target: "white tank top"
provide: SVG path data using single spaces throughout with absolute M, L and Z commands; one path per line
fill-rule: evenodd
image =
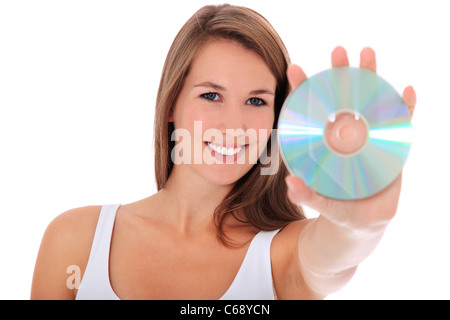
M 278 233 L 280 229 L 273 231 L 261 231 L 254 237 L 249 246 L 245 257 L 236 276 L 231 285 L 226 292 L 220 299 L 225 300 L 276 300 L 273 284 L 271 268 L 270 249 L 273 237 Z M 109 256 L 111 239 L 116 213 L 120 204 L 102 206 L 97 225 L 93 241 L 87 266 L 76 297 L 77 300 L 121 300 L 112 289 L 109 276 Z

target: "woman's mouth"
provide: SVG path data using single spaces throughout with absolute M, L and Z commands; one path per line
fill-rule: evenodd
M 229 147 L 221 145 L 218 145 L 212 142 L 205 142 L 208 147 L 212 150 L 212 153 L 214 157 L 222 162 L 228 163 L 232 163 L 236 161 L 239 156 L 243 153 L 248 146 L 248 144 L 246 144 L 238 146 L 229 146 Z
M 224 146 L 220 146 L 210 142 L 207 142 L 208 146 L 216 152 L 222 155 L 232 156 L 236 154 L 242 150 L 245 146 L 245 145 L 240 146 L 235 148 L 232 147 L 228 148 Z

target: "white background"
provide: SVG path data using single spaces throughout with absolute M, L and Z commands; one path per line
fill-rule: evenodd
M 153 118 L 155 97 L 165 56 L 175 35 L 188 18 L 203 5 L 222 1 L 61 1 L 0 1 L 0 282 L 0 299 L 28 299 L 35 260 L 43 232 L 54 217 L 70 208 L 95 204 L 132 202 L 155 192 L 153 168 Z M 348 50 L 351 65 L 358 66 L 360 49 L 368 45 L 376 49 L 379 74 L 401 92 L 408 84 L 413 84 L 419 96 L 414 120 L 415 141 L 404 171 L 404 182 L 398 213 L 375 252 L 363 263 L 349 285 L 329 299 L 450 299 L 450 231 L 448 141 L 450 109 L 448 95 L 450 61 L 448 2 L 435 0 L 423 1 L 246 1 L 234 0 L 233 4 L 248 6 L 263 14 L 278 31 L 290 52 L 291 58 L 310 75 L 330 67 L 330 53 L 335 46 L 342 45 Z

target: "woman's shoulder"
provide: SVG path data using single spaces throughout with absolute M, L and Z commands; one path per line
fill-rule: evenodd
M 99 216 L 102 206 L 98 205 L 99 206 L 87 206 L 70 209 L 60 214 L 50 222 L 44 234 L 42 242 L 48 244 L 55 250 L 60 250 L 60 254 L 74 260 L 81 264 L 87 263 Z
M 52 220 L 47 227 L 44 233 L 41 243 L 35 267 L 31 297 L 38 299 L 55 299 L 73 298 L 73 291 L 66 286 L 66 281 L 69 275 L 68 272 L 73 265 L 83 273 L 89 258 L 90 250 L 94 236 L 101 206 L 86 206 L 65 211 Z
M 292 238 L 298 238 L 302 232 L 303 230 L 313 219 L 303 219 L 295 221 L 294 221 L 283 227 L 281 231 L 276 235 L 274 239 L 275 243 L 280 242 L 283 247 L 287 244 L 285 242 L 291 243 L 295 243 Z
M 271 247 L 271 254 L 273 260 L 279 262 L 280 265 L 287 267 L 293 260 L 294 262 L 297 255 L 298 245 L 298 240 L 303 231 L 306 226 L 310 223 L 311 219 L 303 219 L 296 221 L 290 223 L 281 230 L 274 238 Z
M 79 245 L 79 241 L 83 239 L 89 238 L 90 234 L 93 237 L 101 208 L 101 206 L 84 206 L 86 207 L 73 208 L 62 213 L 51 221 L 46 230 L 45 234 L 57 237 L 59 241 L 70 242 L 76 241 Z
M 292 222 L 285 227 L 274 237 L 271 249 L 272 271 L 276 291 L 279 299 L 315 299 L 316 297 L 308 288 L 299 272 L 298 240 L 305 229 L 314 219 L 305 219 Z
M 41 246 L 45 245 L 61 251 L 61 253 L 69 254 L 73 256 L 90 250 L 101 208 L 101 206 L 86 206 L 68 210 L 55 217 L 49 224 L 46 229 L 43 237 Z

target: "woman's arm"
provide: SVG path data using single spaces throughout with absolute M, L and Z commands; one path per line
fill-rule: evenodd
M 311 290 L 321 296 L 325 296 L 342 288 L 352 277 L 359 263 L 371 254 L 381 239 L 388 224 L 395 214 L 398 195 L 402 178 L 398 178 L 393 184 L 379 194 L 370 199 L 358 200 L 347 203 L 337 203 L 333 200 L 324 199 L 324 203 L 328 202 L 329 208 L 324 209 L 318 218 L 310 221 L 302 231 L 298 239 L 298 249 L 299 268 L 305 282 Z M 298 195 L 310 192 L 301 180 L 294 177 L 288 177 L 289 191 L 289 196 L 293 201 L 305 203 L 305 198 Z

